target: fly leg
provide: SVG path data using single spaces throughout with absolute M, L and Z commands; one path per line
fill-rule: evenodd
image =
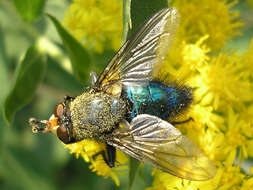
M 115 147 L 112 146 L 108 144 L 106 144 L 107 155 L 108 157 L 103 156 L 104 161 L 106 162 L 108 166 L 112 168 L 113 167 L 115 166 L 116 152 L 116 151 Z
M 179 121 L 171 122 L 172 126 L 173 125 L 183 124 L 191 121 L 194 121 L 192 117 L 191 117 L 185 120 L 181 121 Z
M 102 155 L 103 157 L 103 159 L 110 168 L 114 167 L 115 165 L 116 155 L 116 151 L 115 147 L 112 146 L 108 144 L 106 144 L 106 151 L 104 151 L 104 150 L 97 153 L 98 154 L 93 155 L 93 159 L 95 159 L 98 155 Z

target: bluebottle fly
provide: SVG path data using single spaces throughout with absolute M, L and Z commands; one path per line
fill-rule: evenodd
M 198 146 L 185 136 L 169 122 L 191 104 L 193 98 L 191 88 L 186 86 L 169 85 L 162 81 L 155 80 L 153 76 L 155 71 L 159 69 L 159 65 L 163 62 L 172 42 L 179 23 L 179 14 L 175 8 L 167 8 L 158 12 L 145 22 L 141 28 L 125 43 L 110 61 L 98 78 L 95 73 L 91 73 L 92 85 L 84 92 L 80 96 L 74 97 L 66 97 L 63 102 L 56 106 L 54 113 L 48 121 L 44 120 L 30 119 L 30 124 L 35 132 L 39 131 L 46 132 L 50 131 L 57 135 L 60 140 L 66 144 L 77 142 L 86 139 L 90 139 L 107 144 L 107 150 L 103 154 L 104 160 L 110 167 L 114 167 L 115 157 L 115 148 L 116 148 L 140 161 L 152 164 L 155 167 L 169 173 L 179 177 L 191 180 L 207 180 L 213 177 L 216 172 L 215 166 L 211 162 Z

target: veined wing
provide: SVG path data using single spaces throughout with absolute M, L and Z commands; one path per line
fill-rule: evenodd
M 176 30 L 178 26 L 179 20 L 179 14 L 176 9 L 172 8 L 168 8 L 162 10 L 155 14 L 149 19 L 145 22 L 143 26 L 128 40 L 126 42 L 111 60 L 107 66 L 97 80 L 96 85 L 99 89 L 113 94 L 117 94 L 122 84 L 127 85 L 130 83 L 133 84 L 143 83 L 152 79 L 152 72 L 156 64 L 155 69 L 159 69 L 159 64 L 156 63 L 162 63 L 165 57 L 174 38 Z
M 150 163 L 155 167 L 178 177 L 190 180 L 207 180 L 213 178 L 216 173 L 216 169 L 212 162 L 208 158 L 200 149 L 200 148 L 189 139 L 181 134 L 181 132 L 167 122 L 155 116 L 143 114 L 134 118 L 130 124 L 126 122 L 121 124 L 122 128 L 116 129 L 113 133 L 113 140 L 109 142 L 112 145 L 138 160 L 145 162 Z

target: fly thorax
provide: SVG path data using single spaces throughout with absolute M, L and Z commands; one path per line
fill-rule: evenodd
M 126 111 L 126 107 L 125 102 L 121 99 L 111 95 L 104 93 L 100 93 L 88 92 L 76 97 L 74 101 L 72 101 L 70 106 L 72 123 L 73 123 L 73 135 L 77 140 L 88 139 L 93 139 L 97 141 L 105 141 L 106 136 L 111 132 L 112 132 L 116 125 L 124 118 Z

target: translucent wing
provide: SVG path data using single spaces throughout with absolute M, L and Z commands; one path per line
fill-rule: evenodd
M 216 168 L 213 164 L 199 148 L 189 139 L 181 134 L 180 131 L 167 122 L 157 117 L 145 114 L 141 114 L 134 118 L 130 124 L 126 122 L 122 124 L 123 127 L 116 129 L 113 133 L 113 140 L 110 141 L 110 144 L 121 150 L 131 156 L 143 162 L 151 163 L 155 167 L 176 176 L 190 180 L 207 180 L 215 176 L 216 172 Z
M 152 76 L 152 72 L 156 63 L 161 63 L 168 52 L 170 46 L 174 37 L 179 21 L 179 14 L 176 9 L 172 8 L 168 8 L 160 11 L 154 15 L 148 20 L 144 24 L 121 48 L 117 53 L 112 59 L 97 80 L 96 85 L 100 90 L 111 92 L 114 94 L 117 94 L 122 84 L 127 85 L 130 83 L 134 84 L 138 83 L 142 83 L 151 80 Z

